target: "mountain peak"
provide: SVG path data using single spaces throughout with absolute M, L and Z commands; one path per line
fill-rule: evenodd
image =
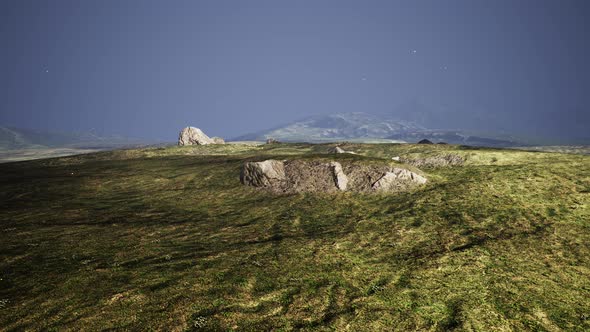
M 410 122 L 396 120 L 377 115 L 360 112 L 347 112 L 313 116 L 302 119 L 280 127 L 247 135 L 237 138 L 239 140 L 264 140 L 271 137 L 284 141 L 315 141 L 338 140 L 365 138 L 383 138 L 409 131 L 423 129 L 422 127 Z

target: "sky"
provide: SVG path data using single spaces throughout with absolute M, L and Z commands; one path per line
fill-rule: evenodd
M 89 131 L 173 142 L 181 128 L 192 124 L 212 136 L 234 137 L 314 115 L 348 112 L 364 112 L 420 121 L 429 127 L 513 133 L 590 142 L 590 37 L 590 2 L 583 0 L 479 0 L 385 1 L 357 0 L 239 1 L 115 0 L 88 1 L 70 0 L 0 0 L 0 125 L 59 131 Z

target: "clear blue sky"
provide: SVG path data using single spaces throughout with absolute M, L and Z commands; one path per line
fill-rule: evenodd
M 310 115 L 357 111 L 411 118 L 411 112 L 422 111 L 433 116 L 425 120 L 429 126 L 502 131 L 568 137 L 589 137 L 590 119 L 590 37 L 590 1 L 558 0 L 369 1 L 278 1 L 174 1 L 123 0 L 79 1 L 4 0 L 0 2 L 0 125 L 71 131 L 95 129 L 103 133 L 174 140 L 180 127 L 196 125 L 211 135 L 230 137 L 266 128 Z

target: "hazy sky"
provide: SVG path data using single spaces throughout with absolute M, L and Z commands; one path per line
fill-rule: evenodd
M 477 128 L 589 138 L 590 118 L 590 1 L 553 0 L 377 1 L 299 1 L 146 0 L 52 1 L 1 0 L 0 5 L 0 125 L 69 131 L 91 129 L 130 136 L 174 140 L 180 127 L 193 124 L 211 135 L 230 137 L 270 127 L 309 115 L 357 111 L 405 116 L 418 109 L 435 115 L 428 125 Z

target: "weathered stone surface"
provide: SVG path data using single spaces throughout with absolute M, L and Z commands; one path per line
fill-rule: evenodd
M 240 177 L 241 183 L 257 187 L 266 187 L 279 184 L 280 182 L 285 180 L 284 162 L 276 160 L 268 160 L 260 162 L 248 162 L 243 165 Z
M 398 191 L 406 188 L 412 186 L 423 184 L 427 182 L 426 178 L 408 170 L 400 168 L 393 168 L 391 172 L 387 172 L 378 180 L 372 185 L 372 189 L 376 191 Z
M 348 183 L 348 177 L 344 173 L 341 164 L 337 162 L 332 162 L 331 161 L 330 166 L 332 169 L 334 180 L 336 185 L 338 189 L 342 191 L 346 191 Z
M 178 146 L 193 145 L 202 145 L 215 144 L 214 140 L 210 138 L 202 131 L 198 128 L 192 127 L 186 127 L 180 132 L 178 142 Z
M 268 160 L 260 162 L 248 162 L 243 165 L 240 178 L 243 184 L 258 187 L 262 187 L 274 193 L 290 193 L 313 192 L 335 193 L 339 191 L 356 192 L 373 192 L 377 191 L 392 192 L 398 192 L 410 189 L 426 182 L 426 178 L 418 174 L 403 168 L 392 168 L 386 163 L 365 163 L 357 161 L 338 162 L 334 161 L 327 162 L 319 160 L 293 160 L 287 161 Z

